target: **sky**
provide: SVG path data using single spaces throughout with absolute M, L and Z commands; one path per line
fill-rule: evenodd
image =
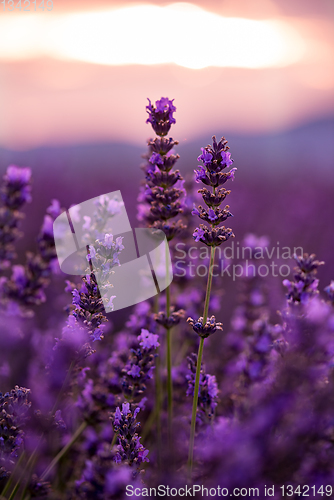
M 190 141 L 210 130 L 255 135 L 282 131 L 306 123 L 333 116 L 334 106 L 334 3 L 330 0 L 297 0 L 293 2 L 285 0 L 235 0 L 180 2 L 132 2 L 55 0 L 36 4 L 45 8 L 23 12 L 23 8 L 9 11 L 8 1 L 0 15 L 0 147 L 16 150 L 26 150 L 42 146 L 106 142 L 130 142 L 141 145 L 150 134 L 149 126 L 145 124 L 147 97 L 154 101 L 162 96 L 172 98 L 177 108 L 175 134 L 182 141 Z

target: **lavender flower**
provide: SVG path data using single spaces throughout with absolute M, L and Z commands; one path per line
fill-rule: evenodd
M 330 284 L 324 289 L 327 294 L 330 301 L 334 306 L 334 280 L 332 280 Z
M 227 204 L 224 209 L 218 208 L 231 191 L 221 188 L 216 188 L 230 179 L 234 179 L 235 168 L 226 174 L 221 172 L 224 168 L 229 167 L 233 162 L 228 151 L 227 142 L 224 137 L 217 144 L 215 135 L 213 138 L 213 145 L 201 148 L 202 154 L 198 157 L 198 161 L 203 161 L 204 165 L 199 167 L 199 170 L 195 170 L 196 178 L 196 182 L 201 182 L 206 185 L 212 187 L 212 192 L 205 188 L 200 189 L 198 192 L 202 194 L 204 203 L 209 207 L 207 210 L 200 205 L 197 209 L 195 205 L 192 213 L 209 223 L 211 229 L 202 224 L 196 229 L 193 235 L 196 242 L 200 241 L 209 246 L 216 247 L 234 235 L 231 229 L 218 226 L 218 225 L 232 215 Z
M 154 360 L 156 356 L 155 351 L 159 346 L 158 335 L 149 332 L 148 330 L 142 329 L 140 334 L 137 338 L 139 342 L 139 347 L 135 349 L 131 349 L 131 353 L 127 362 L 122 372 L 122 389 L 127 399 L 132 401 L 134 399 L 139 396 L 141 397 L 146 388 L 147 381 L 152 378 L 154 367 Z
M 218 390 L 217 382 L 215 376 L 207 374 L 206 373 L 204 365 L 202 365 L 200 372 L 200 376 L 198 396 L 198 401 L 197 416 L 200 422 L 206 424 L 210 423 L 213 419 L 216 406 L 217 406 Z M 187 358 L 188 362 L 189 373 L 186 377 L 188 384 L 188 388 L 186 394 L 188 396 L 194 396 L 195 381 L 197 365 L 197 355 L 193 353 Z
M 278 356 L 270 377 L 266 376 L 262 383 L 255 384 L 247 397 L 245 410 L 235 420 L 222 419 L 217 425 L 211 438 L 199 443 L 198 458 L 201 462 L 201 472 L 204 476 L 215 469 L 213 481 L 220 479 L 229 489 L 235 484 L 246 486 L 258 486 L 269 482 L 279 488 L 283 484 L 292 484 L 294 489 L 300 484 L 316 485 L 316 489 L 333 477 L 334 456 L 330 443 L 330 436 L 332 431 L 333 377 L 329 372 L 328 362 L 332 352 L 330 328 L 328 324 L 330 307 L 314 297 L 308 301 L 308 306 L 314 302 L 311 312 L 294 325 L 301 329 L 301 334 L 294 336 L 295 342 L 289 346 L 283 357 Z
M 284 280 L 283 283 L 288 289 L 287 297 L 290 304 L 306 303 L 310 298 L 319 293 L 317 289 L 319 281 L 316 277 L 317 271 L 319 266 L 324 264 L 324 262 L 317 261 L 315 254 L 310 255 L 305 254 L 301 257 L 295 256 L 295 258 L 297 265 L 294 269 L 295 270 L 294 277 L 294 281 Z
M 145 350 L 149 350 L 152 348 L 156 348 L 160 345 L 158 342 L 158 335 L 149 332 L 149 331 L 142 329 L 142 333 L 138 336 L 138 340 L 140 340 L 139 345 Z
M 84 233 L 82 237 L 82 241 L 88 244 L 91 242 L 92 236 L 97 240 L 103 240 L 105 236 L 105 233 L 110 233 L 109 229 L 111 225 L 113 217 L 120 213 L 123 205 L 124 205 L 123 201 L 113 198 L 111 198 L 107 195 L 100 195 L 94 202 L 95 208 L 92 216 L 85 216 L 81 217 L 79 204 L 71 208 L 71 217 L 74 218 L 77 223 L 81 221 L 83 230 L 87 230 L 87 233 Z
M 103 338 L 104 334 L 104 324 L 108 321 L 105 314 L 103 301 L 100 294 L 95 275 L 92 273 L 83 277 L 81 288 L 74 288 L 72 292 L 73 297 L 72 301 L 73 309 L 62 332 L 62 339 L 65 340 L 70 337 L 73 338 L 78 337 L 79 332 L 85 332 L 84 338 L 88 341 L 94 342 Z M 89 354 L 93 351 L 89 350 Z M 85 343 L 85 348 L 87 347 Z
M 51 492 L 51 485 L 49 482 L 39 479 L 37 475 L 35 474 L 34 473 L 30 479 L 29 484 L 27 488 L 27 493 L 29 493 L 30 494 L 32 498 L 36 498 L 45 499 L 50 498 L 49 496 Z
M 31 189 L 30 185 L 31 171 L 28 167 L 22 168 L 12 165 L 7 168 L 4 178 L 4 183 L 0 191 L 0 198 L 1 202 L 0 211 L 0 269 L 5 269 L 9 267 L 11 262 L 16 256 L 14 245 L 15 241 L 23 235 L 18 228 L 19 222 L 24 216 L 21 211 L 25 203 L 29 203 L 31 199 L 30 193 Z
M 32 314 L 28 307 L 32 305 L 38 305 L 46 301 L 44 289 L 48 286 L 50 280 L 50 276 L 57 264 L 57 259 L 53 235 L 53 218 L 58 216 L 61 211 L 59 202 L 53 199 L 52 204 L 48 209 L 37 240 L 38 246 L 38 252 L 35 254 L 31 252 L 27 253 L 25 265 L 15 265 L 12 269 L 12 274 L 10 279 L 5 278 L 1 284 L 1 292 L 6 309 L 10 312 L 13 301 L 22 306 L 22 314 Z
M 205 170 L 202 166 L 196 176 L 196 181 L 204 180 L 210 186 L 211 177 L 205 173 L 213 174 L 212 183 L 212 192 L 205 188 L 200 189 L 198 192 L 202 194 L 204 202 L 209 208 L 205 211 L 201 205 L 197 209 L 195 205 L 192 213 L 207 221 L 211 227 L 201 224 L 194 230 L 193 237 L 196 242 L 202 242 L 211 247 L 210 254 L 210 259 L 203 316 L 196 320 L 190 317 L 186 321 L 192 326 L 194 331 L 200 336 L 200 341 L 198 351 L 198 360 L 196 370 L 193 400 L 191 425 L 189 446 L 188 465 L 190 477 L 192 473 L 194 444 L 196 425 L 196 416 L 198 400 L 198 392 L 200 383 L 201 369 L 204 340 L 218 329 L 222 330 L 222 323 L 217 323 L 214 316 L 208 317 L 215 252 L 215 248 L 225 241 L 234 236 L 232 230 L 218 225 L 221 221 L 232 215 L 229 211 L 229 206 L 225 206 L 224 210 L 217 208 L 230 192 L 224 188 L 216 189 L 217 181 L 219 185 L 219 175 L 224 168 L 229 167 L 232 163 L 228 149 L 227 142 L 224 137 L 217 144 L 215 135 L 213 138 L 213 145 L 202 149 L 202 153 L 197 159 L 204 162 Z M 229 176 L 233 179 L 233 173 Z
M 149 151 L 146 157 L 148 161 L 144 168 L 146 175 L 146 185 L 142 188 L 138 201 L 146 203 L 149 207 L 140 207 L 140 218 L 150 227 L 162 230 L 165 234 L 168 242 L 184 231 L 185 227 L 181 220 L 169 222 L 183 212 L 183 203 L 181 199 L 185 197 L 185 191 L 183 187 L 183 180 L 178 170 L 172 170 L 180 155 L 174 153 L 173 147 L 179 143 L 171 138 L 166 138 L 171 126 L 175 121 L 173 114 L 176 110 L 172 100 L 162 98 L 156 102 L 154 107 L 149 99 L 149 104 L 146 108 L 149 114 L 147 122 L 151 124 L 154 131 L 158 137 L 148 142 Z M 168 425 L 169 439 L 171 434 L 172 410 L 172 367 L 171 344 L 171 329 L 167 327 L 167 381 L 168 403 Z M 170 290 L 167 286 L 166 293 L 166 313 L 155 317 L 163 321 L 165 325 L 174 325 L 176 317 L 171 317 L 170 296 Z M 160 374 L 157 373 L 157 384 L 159 385 Z M 161 397 L 157 395 L 157 400 Z
M 76 481 L 75 488 L 75 498 L 82 500 L 89 500 L 93 498 L 97 500 L 115 500 L 124 498 L 124 493 L 126 486 L 133 483 L 133 479 L 130 468 L 126 466 L 115 465 L 112 459 L 112 453 L 106 449 L 102 451 L 97 455 L 86 461 L 85 466 L 80 479 Z M 134 482 L 133 487 L 135 488 L 140 485 Z
M 220 245 L 231 237 L 234 237 L 234 234 L 230 228 L 225 228 L 224 226 L 220 227 L 213 227 L 210 229 L 202 224 L 200 224 L 198 228 L 195 229 L 193 236 L 196 242 L 201 242 L 207 245 L 207 246 L 216 247 Z M 212 226 L 215 225 L 211 222 Z
M 195 332 L 203 339 L 208 337 L 214 333 L 217 329 L 222 331 L 223 329 L 223 324 L 218 322 L 216 322 L 215 316 L 212 315 L 209 319 L 208 318 L 204 324 L 203 321 L 203 317 L 198 318 L 198 320 L 195 320 L 190 317 L 186 320 L 192 327 Z
M 117 464 L 123 462 L 138 469 L 134 472 L 135 476 L 138 472 L 139 466 L 144 462 L 149 462 L 147 456 L 149 452 L 140 442 L 140 438 L 137 431 L 140 426 L 140 422 L 136 422 L 136 418 L 140 410 L 139 406 L 133 411 L 130 403 L 123 403 L 121 411 L 118 406 L 113 417 L 113 422 L 114 432 L 117 433 L 118 441 L 117 452 L 114 459 Z
M 150 312 L 153 306 L 153 300 L 149 301 L 146 301 L 139 303 L 135 306 L 133 314 L 130 315 L 129 319 L 126 323 L 126 326 L 133 334 L 138 336 L 143 328 L 150 331 L 150 332 L 155 333 L 157 326 L 153 316 Z
M 263 380 L 267 374 L 265 370 L 270 361 L 269 358 L 271 350 L 273 346 L 274 337 L 275 330 L 270 327 L 267 322 L 259 320 L 256 324 L 254 322 L 253 335 L 248 337 L 246 350 L 243 354 L 242 371 L 242 385 L 247 386 L 256 381 Z M 284 351 L 284 346 L 282 350 L 277 343 L 278 350 L 281 352 Z
M 67 289 L 71 291 L 73 296 L 72 303 L 73 307 L 66 324 L 62 331 L 62 339 L 57 339 L 56 349 L 62 344 L 74 342 L 78 358 L 86 357 L 94 352 L 89 342 L 93 342 L 103 339 L 105 327 L 104 324 L 108 321 L 105 315 L 105 306 L 112 310 L 113 306 L 112 300 L 116 297 L 111 295 L 113 267 L 120 265 L 118 257 L 123 248 L 121 236 L 114 241 L 112 234 L 105 234 L 103 239 L 96 240 L 95 245 L 90 245 L 87 260 L 94 265 L 95 273 L 91 273 L 83 276 L 80 290 L 67 281 Z
M 158 336 L 142 328 L 142 332 L 137 338 L 130 334 L 125 338 L 121 331 L 117 334 L 112 357 L 105 359 L 99 355 L 95 356 L 96 369 L 84 368 L 78 378 L 78 384 L 80 391 L 76 405 L 80 410 L 85 420 L 91 424 L 106 422 L 108 413 L 113 410 L 120 401 L 124 401 L 123 390 L 126 399 L 133 401 L 137 397 L 142 398 L 140 403 L 141 407 L 145 401 L 142 395 L 146 388 L 146 383 L 152 377 L 153 364 L 155 356 L 154 352 L 159 347 Z
M 29 411 L 31 404 L 29 400 L 30 390 L 16 385 L 11 391 L 4 394 L 0 393 L 0 414 L 1 418 L 0 423 L 0 468 L 4 477 L 8 477 L 10 468 L 17 459 L 24 446 L 24 438 L 25 434 L 23 429 L 29 417 Z
M 107 373 L 99 370 L 98 376 L 91 374 L 92 378 L 87 378 L 91 368 L 87 367 L 83 369 L 78 378 L 78 386 L 80 390 L 76 404 L 79 409 L 84 420 L 93 426 L 108 422 L 110 412 L 114 410 L 116 402 L 115 387 L 110 378 L 110 371 Z
M 87 260 L 91 262 L 94 268 L 95 275 L 95 279 L 99 286 L 99 290 L 106 308 L 113 310 L 113 300 L 116 296 L 111 295 L 112 291 L 112 275 L 114 274 L 113 267 L 120 266 L 119 257 L 120 252 L 125 248 L 122 244 L 122 237 L 117 237 L 115 242 L 112 234 L 105 234 L 104 238 L 96 240 L 95 244 L 89 246 L 89 253 L 87 256 Z
M 149 155 L 147 155 L 148 163 L 146 167 L 146 185 L 141 194 L 139 199 L 151 205 L 146 210 L 142 208 L 140 218 L 146 220 L 148 227 L 154 227 L 164 231 L 169 242 L 185 228 L 181 221 L 169 223 L 169 220 L 174 218 L 183 212 L 183 205 L 180 200 L 185 194 L 182 179 L 178 170 L 171 171 L 180 155 L 174 155 L 172 148 L 179 142 L 164 137 L 168 133 L 171 126 L 176 121 L 173 117 L 173 113 L 176 109 L 172 102 L 167 98 L 162 98 L 156 102 L 156 107 L 152 105 L 150 99 L 147 108 L 149 115 L 147 122 L 151 124 L 154 131 L 159 136 L 148 142 L 149 150 Z
M 234 176 L 237 168 L 233 168 L 228 172 L 224 173 L 224 172 L 209 171 L 205 168 L 199 165 L 198 170 L 194 170 L 195 174 L 195 180 L 197 183 L 201 182 L 205 185 L 215 187 L 215 188 L 224 184 L 230 179 L 234 180 Z
M 202 206 L 196 207 L 195 208 L 195 204 L 192 213 L 193 215 L 197 215 L 199 217 L 203 220 L 213 225 L 217 225 L 224 221 L 229 217 L 234 216 L 229 212 L 229 208 L 228 204 L 224 209 L 218 208 L 205 210 Z M 202 233 L 202 237 L 204 234 L 204 230 Z
M 18 197 L 3 196 L 0 211 L 0 256 L 10 264 L 7 274 L 0 278 L 2 313 L 0 375 L 0 495 L 4 498 L 44 498 L 88 500 L 122 500 L 128 491 L 126 487 L 140 488 L 142 497 L 149 495 L 151 486 L 183 487 L 189 430 L 189 399 L 194 397 L 188 460 L 191 479 L 219 498 L 216 485 L 229 490 L 246 488 L 249 497 L 261 497 L 270 486 L 278 497 L 303 494 L 306 490 L 315 497 L 333 497 L 334 470 L 333 423 L 334 393 L 334 284 L 330 280 L 321 299 L 317 271 L 321 263 L 313 255 L 298 257 L 294 276 L 287 281 L 287 307 L 280 312 L 281 324 L 273 326 L 269 321 L 275 317 L 282 292 L 275 282 L 262 278 L 257 248 L 263 249 L 262 255 L 279 259 L 278 252 L 266 252 L 267 238 L 248 234 L 243 243 L 249 250 L 248 272 L 240 265 L 242 276 L 224 291 L 220 279 L 211 274 L 217 245 L 232 237 L 231 230 L 221 227 L 232 214 L 225 200 L 229 194 L 226 183 L 236 175 L 224 140 L 201 150 L 195 179 L 202 201 L 193 208 L 193 199 L 177 195 L 183 186 L 180 174 L 174 170 L 178 157 L 174 150 L 177 142 L 163 135 L 174 120 L 174 103 L 165 97 L 154 105 L 150 103 L 148 116 L 159 136 L 150 141 L 145 168 L 146 183 L 141 192 L 141 212 L 143 225 L 161 224 L 171 242 L 172 263 L 182 259 L 187 270 L 183 276 L 175 276 L 173 302 L 167 296 L 157 296 L 132 308 L 128 316 L 113 314 L 113 335 L 107 335 L 106 307 L 114 302 L 113 273 L 120 259 L 122 241 L 112 237 L 113 217 L 121 207 L 116 200 L 103 196 L 96 201 L 94 213 L 81 217 L 79 208 L 69 211 L 73 222 L 81 222 L 89 249 L 86 274 L 77 286 L 67 281 L 66 291 L 71 293 L 72 304 L 66 307 L 67 321 L 64 327 L 61 307 L 67 303 L 56 281 L 48 295 L 52 300 L 41 307 L 38 315 L 23 319 L 29 308 L 42 301 L 47 282 L 56 268 L 53 249 L 52 222 L 62 209 L 54 199 L 44 219 L 38 249 L 27 263 L 14 261 L 14 244 L 18 235 L 10 225 L 2 225 L 2 214 L 9 214 L 11 222 L 17 220 L 25 202 L 29 200 L 29 172 L 15 167 L 6 175 Z M 288 212 L 290 222 L 284 226 L 285 245 L 296 242 L 296 228 L 303 232 L 310 227 L 313 199 L 320 197 L 320 210 L 325 211 L 327 202 L 323 189 L 312 197 L 300 190 L 300 198 L 291 190 L 293 206 Z M 167 334 L 174 326 L 179 331 L 172 337 L 171 370 L 173 412 L 167 414 L 171 392 L 164 394 L 166 371 L 158 360 L 168 358 L 168 352 L 159 332 Z M 238 306 L 232 313 L 231 332 L 211 339 L 203 355 L 204 338 L 223 328 L 217 317 L 232 308 L 236 290 Z M 240 201 L 246 208 L 243 221 L 246 228 L 261 221 L 250 207 L 247 185 Z M 189 217 L 189 230 L 182 229 L 182 243 L 174 248 L 176 228 L 181 228 L 180 209 L 183 217 Z M 202 286 L 201 278 L 203 266 L 209 269 L 207 286 Z M 271 237 L 282 240 L 277 227 L 266 220 L 275 230 Z M 267 198 L 258 207 L 265 219 Z M 191 211 L 201 225 L 192 227 Z M 190 317 L 187 325 L 183 324 L 184 309 Z M 32 390 L 17 387 L 6 393 L 16 382 Z M 311 233 L 318 242 L 320 230 Z M 201 362 L 204 355 L 209 374 Z M 89 263 L 98 269 L 92 275 Z M 12 199 L 11 209 L 3 206 Z M 199 345 L 198 356 L 191 354 Z M 138 418 L 144 429 L 140 434 Z M 95 243 L 87 239 L 93 233 Z M 304 219 L 305 229 L 298 223 Z M 103 290 L 107 300 L 100 298 Z M 5 238 L 14 237 L 10 244 Z
M 166 96 L 166 98 L 162 98 L 156 101 L 155 107 L 148 98 L 149 104 L 146 108 L 149 116 L 146 122 L 151 124 L 153 129 L 157 135 L 162 137 L 167 135 L 172 124 L 175 123 L 175 119 L 173 117 L 173 113 L 177 110 L 173 104 L 173 100 L 169 100 Z
M 180 323 L 180 321 L 184 318 L 185 314 L 185 310 L 181 309 L 174 311 L 175 307 L 171 307 L 170 311 L 170 315 L 168 318 L 165 312 L 161 311 L 157 314 L 154 315 L 155 320 L 158 324 L 163 326 L 164 328 L 169 329 L 175 326 Z

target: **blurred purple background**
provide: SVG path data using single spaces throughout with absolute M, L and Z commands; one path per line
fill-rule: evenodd
M 249 232 L 270 237 L 272 245 L 298 246 L 326 261 L 326 266 L 320 269 L 320 290 L 334 277 L 333 245 L 334 134 L 333 5 L 331 1 L 259 1 L 251 3 L 247 1 L 193 2 L 198 6 L 219 17 L 281 22 L 294 32 L 304 47 L 296 61 L 256 67 L 212 66 L 196 69 L 176 64 L 102 64 L 73 57 L 69 51 L 82 34 L 78 26 L 68 44 L 69 55 L 53 56 L 43 23 L 53 22 L 56 43 L 62 43 L 63 25 L 66 21 L 75 23 L 82 12 L 102 12 L 133 5 L 114 2 L 55 2 L 52 12 L 37 13 L 4 12 L 0 20 L 5 42 L 0 52 L 0 78 L 2 121 L 0 128 L 0 175 L 11 164 L 31 167 L 33 174 L 33 201 L 26 209 L 27 216 L 22 226 L 26 236 L 17 243 L 21 259 L 27 249 L 32 248 L 46 209 L 52 199 L 57 197 L 65 208 L 98 195 L 121 189 L 132 224 L 136 226 L 136 200 L 143 173 L 139 168 L 150 132 L 149 126 L 145 124 L 147 96 L 154 101 L 162 96 L 174 97 L 177 110 L 172 135 L 180 142 L 177 151 L 181 157 L 177 165 L 184 177 L 191 178 L 201 147 L 210 143 L 213 133 L 219 138 L 223 135 L 228 139 L 234 164 L 238 170 L 229 201 L 234 217 L 231 223 L 238 242 Z M 151 26 L 144 17 L 137 22 L 148 34 L 152 49 L 158 44 L 157 35 L 164 24 L 164 18 L 156 19 Z M 221 53 L 238 43 L 245 47 L 257 40 L 238 40 L 243 34 L 237 31 L 230 47 L 221 33 Z M 98 47 L 99 40 L 93 38 L 100 21 L 94 18 L 90 41 Z M 173 41 L 173 25 L 162 36 L 167 45 Z M 38 42 L 30 51 L 23 49 L 34 36 Z M 110 45 L 108 51 L 122 53 L 123 47 Z M 129 48 L 139 42 L 129 34 Z M 150 6 L 167 6 L 162 2 L 150 2 Z M 111 24 L 110 32 L 117 28 Z

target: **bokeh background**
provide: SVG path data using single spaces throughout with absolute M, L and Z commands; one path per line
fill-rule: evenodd
M 334 98 L 334 3 L 330 0 L 248 0 L 194 1 L 190 3 L 87 1 L 56 0 L 38 11 L 8 11 L 8 1 L 0 15 L 0 175 L 11 164 L 31 167 L 33 174 L 33 202 L 28 206 L 23 227 L 26 236 L 18 243 L 20 259 L 27 249 L 32 249 L 47 206 L 57 197 L 65 208 L 107 192 L 121 189 L 132 224 L 136 225 L 136 200 L 143 173 L 139 166 L 152 130 L 145 122 L 147 97 L 154 101 L 162 96 L 174 97 L 176 125 L 170 130 L 173 138 L 179 140 L 177 165 L 184 177 L 191 177 L 196 166 L 200 147 L 208 144 L 213 134 L 227 137 L 238 172 L 229 201 L 234 217 L 231 224 L 239 242 L 248 232 L 269 236 L 272 245 L 303 247 L 309 253 L 315 252 L 327 264 L 319 271 L 321 289 L 334 277 L 334 195 Z

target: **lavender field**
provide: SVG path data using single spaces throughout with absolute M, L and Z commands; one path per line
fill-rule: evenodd
M 1 151 L 2 179 L 0 205 L 0 499 L 101 500 L 166 496 L 206 498 L 230 497 L 257 498 L 334 498 L 334 353 L 333 168 L 329 140 L 333 122 L 325 121 L 276 138 L 222 137 L 223 131 L 212 130 L 202 144 L 180 145 L 172 132 L 178 113 L 178 103 L 164 96 L 143 106 L 143 127 L 150 138 L 142 150 L 130 144 L 21 152 Z M 117 202 L 106 194 L 120 189 L 132 228 L 149 228 L 163 232 L 169 244 L 174 280 L 164 291 L 134 305 L 107 313 L 117 301 L 117 287 L 113 287 L 113 271 L 123 264 L 127 240 L 106 230 L 120 211 Z M 54 222 L 66 209 L 96 197 L 94 214 L 77 220 L 96 243 L 88 245 L 87 268 L 82 276 L 67 275 L 60 269 L 54 238 Z M 266 158 L 264 143 L 272 155 Z

